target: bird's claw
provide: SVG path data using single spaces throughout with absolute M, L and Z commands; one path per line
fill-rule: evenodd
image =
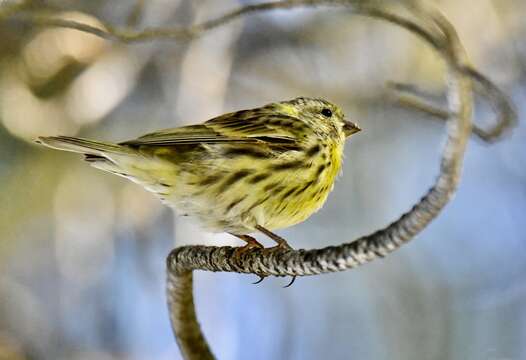
M 260 278 L 257 280 L 258 281 L 251 283 L 255 285 L 261 283 L 266 277 L 267 276 L 257 275 Z
M 253 284 L 259 284 L 268 276 L 260 275 L 256 275 L 260 278 L 257 281 L 252 283 Z M 296 276 L 293 276 L 291 280 L 287 285 L 283 286 L 283 288 L 287 288 L 291 286 L 295 282 L 296 278 Z
M 296 276 L 293 276 L 291 281 L 286 285 L 282 288 L 287 288 L 291 286 L 295 281 L 296 280 Z

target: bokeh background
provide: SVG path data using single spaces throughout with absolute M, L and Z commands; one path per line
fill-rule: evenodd
M 165 258 L 172 247 L 185 244 L 242 244 L 228 235 L 205 233 L 187 219 L 177 218 L 141 187 L 89 167 L 77 156 L 45 149 L 31 142 L 38 135 L 64 134 L 122 141 L 157 129 L 202 121 L 222 113 L 300 96 L 319 96 L 340 104 L 350 118 L 365 129 L 348 142 L 343 173 L 324 208 L 304 223 L 281 232 L 295 248 L 313 248 L 351 240 L 387 224 L 421 197 L 438 172 L 439 151 L 444 140 L 444 125 L 422 113 L 401 108 L 390 100 L 384 85 L 387 80 L 413 82 L 440 96 L 443 91 L 444 69 L 437 56 L 416 37 L 390 25 L 335 10 L 283 11 L 253 15 L 190 42 L 162 40 L 130 45 L 109 42 L 78 31 L 34 26 L 15 13 L 5 17 L 2 9 L 15 1 L 0 2 L 0 359 L 180 359 L 170 328 L 164 294 Z M 254 286 L 255 276 L 197 272 L 195 291 L 198 315 L 211 345 L 219 359 L 526 359 L 526 126 L 521 123 L 493 146 L 472 138 L 466 155 L 464 175 L 457 196 L 438 219 L 413 242 L 385 259 L 352 271 L 300 279 L 290 288 L 282 289 L 289 279 L 268 279 Z M 457 28 L 475 66 L 490 77 L 514 99 L 520 118 L 526 113 L 526 3 L 522 0 L 446 0 L 435 2 Z M 99 20 L 118 26 L 147 27 L 191 24 L 214 17 L 249 1 L 222 0 L 50 1 L 36 2 L 61 17 L 97 25 Z M 486 103 L 477 102 L 477 120 L 482 126 L 493 118 Z

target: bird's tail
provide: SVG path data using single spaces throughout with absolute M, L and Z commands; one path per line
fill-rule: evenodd
M 129 179 L 144 186 L 148 190 L 158 194 L 165 194 L 168 192 L 167 187 L 171 187 L 172 183 L 170 180 L 173 176 L 173 166 L 166 162 L 152 157 L 145 156 L 129 146 L 91 140 L 66 136 L 56 136 L 51 137 L 39 137 L 36 142 L 45 146 L 55 149 L 83 154 L 85 155 L 85 159 L 91 166 Z
M 111 154 L 121 155 L 124 154 L 128 154 L 132 152 L 131 148 L 111 143 L 90 140 L 81 138 L 65 136 L 53 136 L 51 137 L 39 137 L 36 142 L 51 148 L 94 156 L 101 157 L 111 157 Z
M 111 143 L 97 141 L 75 137 L 63 136 L 54 136 L 50 137 L 39 137 L 36 142 L 45 146 L 55 149 L 77 153 L 84 154 L 86 161 L 96 168 L 123 176 L 128 177 L 129 171 L 127 164 L 137 158 L 137 153 L 129 147 Z

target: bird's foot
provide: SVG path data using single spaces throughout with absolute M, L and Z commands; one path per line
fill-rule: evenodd
M 234 258 L 238 258 L 251 251 L 255 249 L 262 249 L 265 247 L 254 238 L 248 235 L 245 235 L 231 234 L 246 242 L 245 246 L 237 247 L 234 252 Z
M 248 243 L 243 246 L 237 247 L 234 252 L 234 257 L 238 258 L 251 251 L 255 249 L 264 249 L 264 246 L 258 242 L 253 238 L 246 236 L 250 239 L 243 239 Z

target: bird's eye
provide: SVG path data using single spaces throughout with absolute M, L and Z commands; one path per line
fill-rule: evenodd
M 321 114 L 326 117 L 330 117 L 332 116 L 332 112 L 331 110 L 327 108 L 323 108 L 321 111 Z

